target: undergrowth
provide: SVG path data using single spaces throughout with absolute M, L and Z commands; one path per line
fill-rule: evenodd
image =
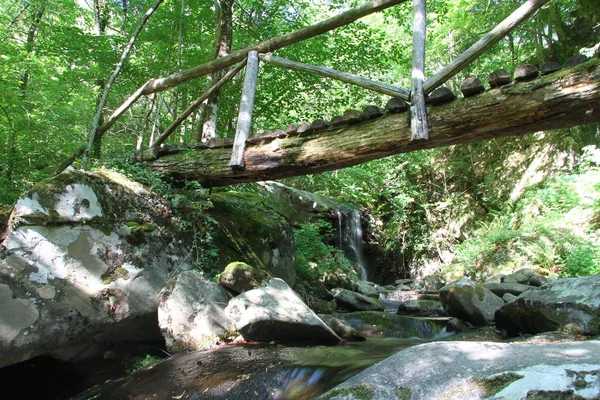
M 319 285 L 325 274 L 329 273 L 340 272 L 354 280 L 359 280 L 355 271 L 354 271 L 352 263 L 345 257 L 342 250 L 328 244 L 333 238 L 333 230 L 331 226 L 328 222 L 319 219 L 318 221 L 306 224 L 294 231 L 295 249 L 295 263 L 297 275 L 297 282 L 296 286 L 306 292 L 313 291 L 316 285 Z

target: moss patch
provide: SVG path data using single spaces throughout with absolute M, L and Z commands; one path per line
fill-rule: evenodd
M 121 278 L 125 280 L 129 279 L 129 272 L 124 268 L 120 266 L 116 266 L 114 267 L 110 267 L 105 273 L 101 275 L 101 282 L 106 285 Z
M 365 384 L 361 384 L 345 388 L 339 389 L 335 389 L 328 394 L 324 399 L 326 400 L 335 398 L 337 396 L 345 396 L 352 395 L 354 399 L 359 400 L 369 400 L 374 399 L 375 391 L 374 386 Z
M 524 377 L 523 376 L 512 372 L 502 374 L 487 378 L 481 379 L 478 383 L 482 390 L 482 397 L 488 397 L 493 396 L 501 391 L 512 383 Z
M 395 391 L 394 392 L 398 400 L 410 400 L 412 396 L 412 389 L 405 387 L 396 387 Z

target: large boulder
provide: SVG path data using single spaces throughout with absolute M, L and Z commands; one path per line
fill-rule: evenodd
M 356 375 L 317 399 L 338 400 L 381 399 L 491 399 L 503 400 L 526 399 L 596 399 L 600 394 L 600 383 L 597 375 L 600 370 L 600 342 L 596 341 L 541 344 L 511 344 L 484 342 L 437 342 L 420 345 L 401 351 Z
M 158 295 L 171 273 L 188 267 L 186 240 L 172 220 L 168 202 L 153 195 L 141 186 L 118 174 L 101 171 L 96 173 L 82 172 L 67 172 L 39 184 L 17 202 L 11 218 L 11 228 L 0 252 L 0 367 L 45 354 L 66 360 L 85 354 L 99 342 L 160 339 L 156 318 Z
M 534 333 L 559 330 L 593 336 L 600 334 L 600 274 L 591 276 L 563 279 L 551 282 L 541 287 L 526 291 L 496 312 L 496 323 L 498 327 L 506 330 L 508 334 L 515 335 L 521 333 Z
M 254 267 L 244 262 L 234 262 L 229 264 L 228 264 L 224 271 L 220 274 L 219 283 L 225 287 L 238 294 L 258 287 L 271 276 L 265 271 Z
M 219 284 L 209 281 L 197 272 L 192 270 L 183 272 L 176 277 L 170 280 L 160 294 L 160 300 L 158 310 L 158 321 L 167 348 L 170 352 L 193 351 L 211 347 L 219 342 L 221 336 L 230 330 L 230 325 L 224 310 L 228 301 L 225 291 Z
M 282 279 L 274 278 L 267 282 L 266 286 L 245 292 L 230 300 L 225 312 L 236 330 L 240 332 L 245 340 L 249 341 L 304 342 L 310 342 L 324 344 L 336 344 L 341 340 L 299 297 Z
M 384 304 L 380 301 L 346 289 L 336 288 L 331 291 L 338 305 L 343 308 L 350 311 L 384 311 Z
M 504 305 L 504 301 L 483 286 L 467 278 L 464 278 L 446 285 L 440 289 L 439 294 L 444 307 L 449 314 L 453 316 L 471 323 L 475 325 L 492 325 L 494 322 L 494 312 Z
M 233 262 L 242 261 L 260 269 L 266 270 L 273 276 L 285 280 L 290 286 L 294 286 L 296 279 L 296 273 L 294 267 L 294 248 L 293 234 L 289 223 L 260 195 L 251 193 L 228 192 L 213 194 L 210 199 L 213 205 L 208 211 L 213 218 L 218 222 L 219 227 L 214 238 L 215 243 L 219 249 L 219 261 L 221 265 L 227 265 Z

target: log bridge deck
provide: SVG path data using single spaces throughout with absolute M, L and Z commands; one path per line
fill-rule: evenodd
M 163 173 L 167 179 L 178 181 L 195 180 L 208 187 L 310 174 L 351 166 L 395 154 L 507 136 L 531 133 L 547 129 L 555 129 L 600 122 L 600 60 L 594 59 L 581 64 L 527 81 L 511 83 L 468 98 L 460 98 L 437 105 L 430 104 L 428 110 L 429 140 L 411 140 L 410 114 L 405 104 L 397 99 L 389 102 L 385 111 L 378 106 L 369 106 L 362 112 L 351 110 L 329 121 L 317 120 L 310 124 L 292 125 L 284 130 L 277 130 L 252 136 L 247 140 L 244 155 L 245 169 L 233 169 L 229 165 L 234 139 L 215 139 L 197 145 L 165 146 L 153 154 L 150 150 L 144 153 L 143 160 L 153 170 Z

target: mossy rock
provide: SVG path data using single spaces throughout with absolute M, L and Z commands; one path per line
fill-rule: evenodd
M 220 276 L 219 283 L 225 287 L 237 293 L 240 293 L 257 288 L 266 280 L 271 278 L 270 274 L 264 270 L 256 268 L 244 262 L 233 262 L 228 265 Z

